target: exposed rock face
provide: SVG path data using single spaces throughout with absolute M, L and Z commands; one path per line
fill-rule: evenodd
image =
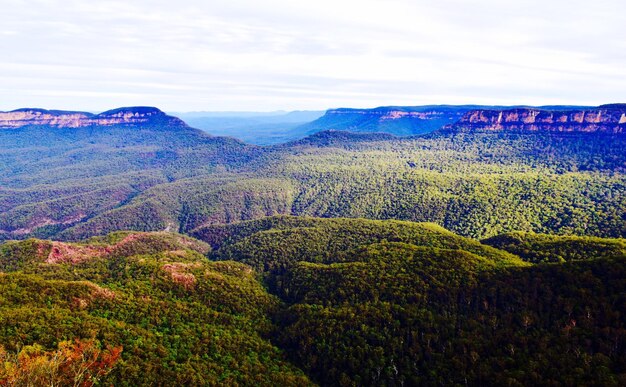
M 447 128 L 460 131 L 502 131 L 525 132 L 577 132 L 613 134 L 626 132 L 626 105 L 622 104 L 604 105 L 594 109 L 563 111 L 551 111 L 534 108 L 519 108 L 503 110 L 475 110 L 467 112 L 459 121 Z
M 92 126 L 135 125 L 142 124 L 157 123 L 169 125 L 185 125 L 184 122 L 177 118 L 169 116 L 157 108 L 149 107 L 130 107 L 116 109 L 97 114 L 82 112 L 58 111 L 54 110 L 34 109 L 20 109 L 8 112 L 0 112 L 0 128 L 17 128 L 27 126 L 50 126 L 62 128 L 76 128 Z
M 101 257 L 110 252 L 110 248 L 107 246 L 83 246 L 54 241 L 52 245 L 50 252 L 45 262 L 49 264 L 59 264 L 63 263 L 68 264 L 76 264 L 91 260 L 91 259 Z
M 56 241 L 41 241 L 38 251 L 42 260 L 49 264 L 77 264 L 99 258 L 109 258 L 117 256 L 126 256 L 146 254 L 159 250 L 175 255 L 185 255 L 185 248 L 204 254 L 210 252 L 210 247 L 202 242 L 180 235 L 154 232 L 152 233 L 131 233 L 119 241 L 113 244 L 98 244 L 92 245 L 60 242 Z M 183 274 L 188 269 L 199 268 L 198 264 L 191 264 L 175 263 L 162 267 L 166 272 Z M 184 274 L 181 278 L 185 278 Z

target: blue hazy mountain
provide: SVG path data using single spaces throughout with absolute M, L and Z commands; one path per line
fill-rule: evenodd
M 301 132 L 295 129 L 324 115 L 324 111 L 294 111 L 290 112 L 278 111 L 276 112 L 205 112 L 171 113 L 183 120 L 192 127 L 204 130 L 212 135 L 234 137 L 248 143 L 259 145 L 267 145 L 285 142 L 305 137 L 297 135 Z
M 329 131 L 346 131 L 360 133 L 386 133 L 398 136 L 411 136 L 429 133 L 460 121 L 468 112 L 489 110 L 496 111 L 514 108 L 527 108 L 523 106 L 444 105 L 443 105 L 426 105 L 422 106 L 389 106 L 363 109 L 351 108 L 338 108 L 325 111 L 227 112 L 205 112 L 171 113 L 183 120 L 192 127 L 201 129 L 213 135 L 233 137 L 251 144 L 262 145 L 271 145 L 296 141 L 319 132 Z M 585 109 L 590 107 L 572 106 L 541 106 L 542 111 Z

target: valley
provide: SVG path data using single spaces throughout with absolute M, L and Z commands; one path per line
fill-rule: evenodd
M 435 222 L 466 237 L 483 238 L 510 231 L 520 231 L 612 237 L 624 237 L 625 139 L 621 132 L 583 131 L 559 133 L 477 130 L 462 121 L 421 137 L 396 137 L 389 134 L 356 134 L 340 131 L 323 131 L 297 141 L 266 147 L 249 145 L 235 139 L 210 136 L 156 110 L 150 121 L 133 124 L 58 128 L 36 125 L 0 131 L 3 146 L 0 197 L 0 238 L 51 237 L 74 240 L 124 229 L 143 231 L 170 230 L 184 232 L 215 223 L 227 223 L 278 214 L 303 215 L 325 217 L 355 217 Z
M 436 106 L 333 110 L 297 128 L 275 127 L 287 141 L 256 145 L 234 138 L 211 135 L 153 107 L 126 107 L 98 114 L 30 109 L 0 113 L 0 385 L 35 380 L 44 385 L 55 371 L 59 378 L 74 377 L 71 370 L 54 364 L 60 353 L 87 352 L 97 359 L 83 376 L 98 385 L 302 385 L 567 385 L 618 386 L 626 383 L 626 128 L 624 104 L 595 107 Z

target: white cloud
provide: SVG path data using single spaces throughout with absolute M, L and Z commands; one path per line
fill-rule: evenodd
M 620 18 L 619 0 L 596 0 L 593 4 L 581 1 L 549 0 L 538 1 L 452 0 L 426 1 L 390 0 L 325 0 L 290 2 L 274 0 L 180 0 L 175 2 L 156 0 L 130 1 L 46 0 L 33 1 L 5 0 L 0 36 L 0 109 L 34 106 L 71 109 L 98 110 L 127 105 L 155 105 L 170 111 L 218 110 L 320 109 L 329 107 L 440 103 L 541 104 L 547 103 L 594 104 L 625 100 L 626 80 L 626 26 Z

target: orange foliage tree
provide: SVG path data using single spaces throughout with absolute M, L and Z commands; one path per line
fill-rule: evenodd
M 4 347 L 0 346 L 0 386 L 35 386 L 39 385 L 56 386 L 74 386 L 86 387 L 93 386 L 112 370 L 121 356 L 122 346 L 102 350 L 99 342 L 93 339 L 87 340 L 66 341 L 59 343 L 58 349 L 53 351 L 46 351 L 38 344 L 23 347 L 19 353 L 7 352 Z

